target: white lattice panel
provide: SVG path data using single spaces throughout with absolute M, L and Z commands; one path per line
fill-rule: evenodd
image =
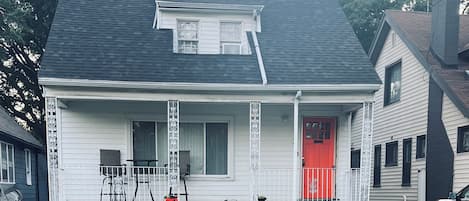
M 179 101 L 175 100 L 169 100 L 168 103 L 168 181 L 169 187 L 173 189 L 173 193 L 178 191 L 179 177 Z
M 49 193 L 50 201 L 59 201 L 59 177 L 58 179 L 59 164 L 58 157 L 59 159 L 58 147 L 58 143 L 57 120 L 57 99 L 52 97 L 45 98 L 46 104 L 46 128 L 47 134 L 46 138 L 47 142 L 47 152 L 49 175 Z

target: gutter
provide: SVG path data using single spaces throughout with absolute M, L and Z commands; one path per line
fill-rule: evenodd
M 262 79 L 262 83 L 263 85 L 267 85 L 267 77 L 263 60 L 258 40 L 257 35 L 255 31 L 252 31 L 251 33 L 253 37 L 256 54 L 258 62 L 261 75 Z
M 247 84 L 225 83 L 196 83 L 174 82 L 149 82 L 127 81 L 92 80 L 84 79 L 49 78 L 39 78 L 39 84 L 48 87 L 79 87 L 102 88 L 127 89 L 138 89 L 161 90 L 182 90 L 195 91 L 199 90 L 238 91 L 295 91 L 299 90 L 308 91 L 375 91 L 380 88 L 380 84 L 271 84 L 267 85 L 259 84 Z

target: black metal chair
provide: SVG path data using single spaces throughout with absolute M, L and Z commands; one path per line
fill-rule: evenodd
M 135 188 L 134 195 L 132 201 L 136 200 L 138 195 L 139 187 L 146 184 L 148 189 L 149 194 L 152 201 L 155 201 L 151 188 L 150 180 L 150 175 L 158 174 L 157 170 L 150 167 L 152 167 L 152 163 L 157 164 L 158 160 L 151 159 L 147 160 L 136 159 L 134 160 L 127 160 L 128 162 L 132 162 L 134 166 L 134 169 L 132 173 L 131 173 L 135 179 Z
M 100 197 L 100 201 L 102 201 L 104 197 L 109 197 L 109 201 L 126 201 L 126 194 L 124 185 L 126 185 L 123 178 L 127 173 L 125 166 L 121 164 L 121 154 L 119 150 L 100 150 L 100 174 L 103 178 L 101 189 Z M 104 191 L 105 188 L 110 190 L 106 194 Z

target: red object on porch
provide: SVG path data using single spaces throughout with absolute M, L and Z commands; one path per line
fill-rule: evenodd
M 178 198 L 176 197 L 174 198 L 165 198 L 165 201 L 178 201 Z
M 333 118 L 326 118 L 306 117 L 303 121 L 303 155 L 304 159 L 303 164 L 303 199 L 324 199 L 329 200 L 333 198 L 334 192 L 335 174 L 334 168 L 335 160 L 335 146 L 336 120 Z

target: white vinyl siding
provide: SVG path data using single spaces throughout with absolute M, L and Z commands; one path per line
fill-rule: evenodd
M 198 21 L 198 49 L 197 54 L 221 54 L 221 41 L 220 26 L 221 22 L 238 22 L 242 24 L 241 29 L 241 54 L 246 55 L 251 53 L 249 46 L 248 38 L 246 32 L 255 31 L 257 24 L 251 14 L 223 14 L 217 13 L 183 12 L 161 11 L 160 16 L 160 29 L 170 29 L 174 30 L 173 36 L 175 40 L 173 42 L 174 47 L 173 51 L 178 53 L 177 30 L 177 21 Z
M 372 187 L 370 195 L 372 200 L 388 201 L 395 200 L 402 200 L 403 195 L 407 196 L 407 201 L 417 201 L 417 184 L 418 182 L 417 173 L 419 169 L 425 168 L 425 159 L 417 159 L 412 156 L 411 181 L 411 187 L 402 187 L 402 149 L 403 139 L 412 138 L 412 154 L 416 154 L 416 136 L 425 135 L 427 131 L 428 91 L 428 74 L 424 68 L 410 51 L 398 35 L 395 36 L 393 47 L 392 43 L 391 30 L 386 40 L 379 58 L 376 65 L 376 70 L 380 78 L 384 81 L 385 75 L 385 67 L 390 65 L 400 60 L 402 61 L 401 72 L 401 82 L 400 101 L 384 107 L 384 85 L 375 93 L 374 118 L 374 127 L 373 146 L 381 144 L 382 148 L 381 163 L 381 187 Z M 385 167 L 385 144 L 393 141 L 398 141 L 398 166 L 390 167 Z M 359 148 L 361 143 L 361 108 L 356 114 L 354 120 L 352 142 L 354 148 Z
M 14 146 L 11 144 L 4 142 L 0 141 L 0 183 L 11 184 L 15 183 L 15 171 L 14 152 Z
M 457 192 L 467 185 L 469 180 L 469 152 L 461 153 L 457 153 L 457 143 L 458 127 L 467 126 L 469 125 L 469 118 L 464 117 L 464 116 L 453 103 L 445 94 L 443 100 L 443 104 L 442 119 L 446 129 L 448 137 L 451 143 L 454 153 L 454 172 L 453 191 Z

